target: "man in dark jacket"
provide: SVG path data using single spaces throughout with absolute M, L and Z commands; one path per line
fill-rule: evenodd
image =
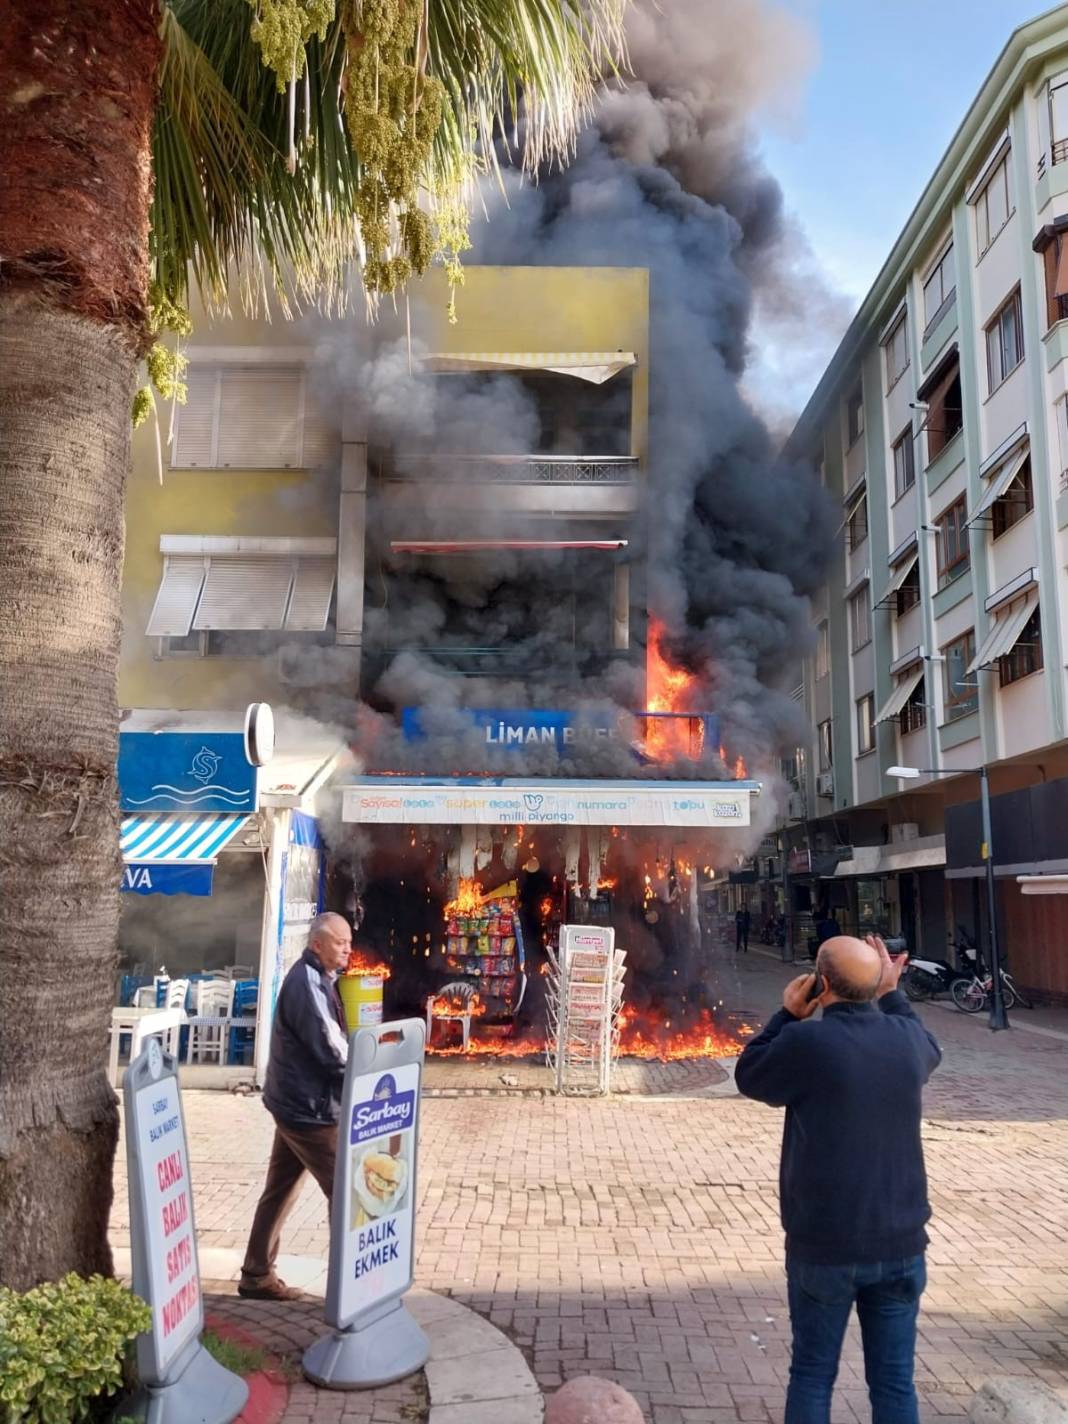
M 930 1215 L 920 1129 L 922 1088 L 942 1058 L 938 1046 L 897 986 L 906 959 L 891 960 L 881 939 L 838 936 L 820 947 L 816 973 L 799 976 L 784 990 L 784 1006 L 746 1048 L 737 1063 L 736 1082 L 741 1094 L 787 1110 L 779 1174 L 793 1345 L 785 1424 L 827 1424 L 844 1332 L 854 1303 L 859 1315 L 874 1424 L 917 1424 L 918 1414 L 913 1378 L 917 1315 L 925 1281 L 926 1224 Z M 819 1021 L 805 1023 L 821 1005 L 825 1011 Z
M 298 1298 L 302 1292 L 284 1285 L 275 1270 L 283 1224 L 298 1197 L 305 1171 L 311 1172 L 327 1197 L 328 1210 L 332 1196 L 341 1092 L 347 1059 L 348 1040 L 344 1014 L 335 983 L 338 973 L 346 966 L 352 949 L 351 929 L 342 915 L 320 914 L 311 925 L 306 950 L 287 974 L 277 999 L 263 1099 L 275 1122 L 275 1134 L 264 1190 L 256 1210 L 238 1288 L 239 1294 L 249 1298 L 283 1300 Z

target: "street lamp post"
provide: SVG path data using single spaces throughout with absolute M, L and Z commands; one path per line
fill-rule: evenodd
M 887 774 L 898 779 L 914 779 L 922 775 L 977 774 L 980 780 L 982 835 L 981 853 L 985 864 L 988 910 L 988 956 L 991 979 L 990 1027 L 993 1032 L 1010 1028 L 1004 997 L 997 926 L 996 903 L 988 772 L 985 766 L 979 768 L 943 770 L 895 766 L 889 768 Z

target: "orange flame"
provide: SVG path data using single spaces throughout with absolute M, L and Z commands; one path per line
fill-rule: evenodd
M 458 997 L 437 996 L 434 1001 L 432 1007 L 432 1017 L 437 1018 L 454 1018 L 458 1019 L 468 1016 L 474 1018 L 484 1015 L 486 1010 L 477 993 L 471 1000 L 466 1001 Z
M 551 917 L 554 907 L 553 901 L 551 897 L 546 897 L 540 903 L 539 908 L 542 919 L 547 920 Z
M 663 649 L 666 627 L 660 620 L 652 618 L 649 625 L 646 665 L 647 689 L 647 711 L 655 713 L 684 713 L 688 690 L 695 680 L 691 674 L 670 662 Z M 681 757 L 699 756 L 703 739 L 703 725 L 699 719 L 681 715 L 676 718 L 647 718 L 645 724 L 645 753 L 657 761 L 668 761 Z
M 482 888 L 476 880 L 469 878 L 461 878 L 456 898 L 446 904 L 444 911 L 444 917 L 476 915 L 481 909 L 485 900 Z
M 344 976 L 375 976 L 385 979 L 390 979 L 392 971 L 390 966 L 382 962 L 376 964 L 366 952 L 354 946 Z

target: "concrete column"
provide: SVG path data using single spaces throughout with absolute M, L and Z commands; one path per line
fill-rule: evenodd
M 285 869 L 292 813 L 287 809 L 274 809 L 266 814 L 269 838 L 267 853 L 267 882 L 264 893 L 259 972 L 259 989 L 254 1061 L 256 1085 L 262 1087 L 267 1067 L 275 1003 L 281 984 L 282 946 L 282 924 Z
M 629 651 L 630 645 L 630 565 L 619 561 L 614 567 L 612 620 L 613 624 L 613 650 L 619 652 Z
M 342 446 L 341 481 L 339 505 L 337 598 L 336 603 L 336 643 L 354 649 L 355 672 L 358 684 L 363 637 L 367 507 L 367 481 L 368 469 L 366 440 L 346 440 Z

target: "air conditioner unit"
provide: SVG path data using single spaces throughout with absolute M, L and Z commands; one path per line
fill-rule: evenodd
M 900 823 L 892 826 L 890 830 L 891 843 L 900 843 L 913 841 L 919 838 L 919 828 L 918 823 Z
M 826 771 L 818 774 L 816 784 L 817 794 L 822 797 L 833 798 L 834 790 L 834 782 L 833 771 Z
M 792 821 L 799 821 L 805 819 L 806 812 L 804 796 L 800 793 L 795 792 L 790 795 L 788 799 L 787 812 L 788 819 Z

